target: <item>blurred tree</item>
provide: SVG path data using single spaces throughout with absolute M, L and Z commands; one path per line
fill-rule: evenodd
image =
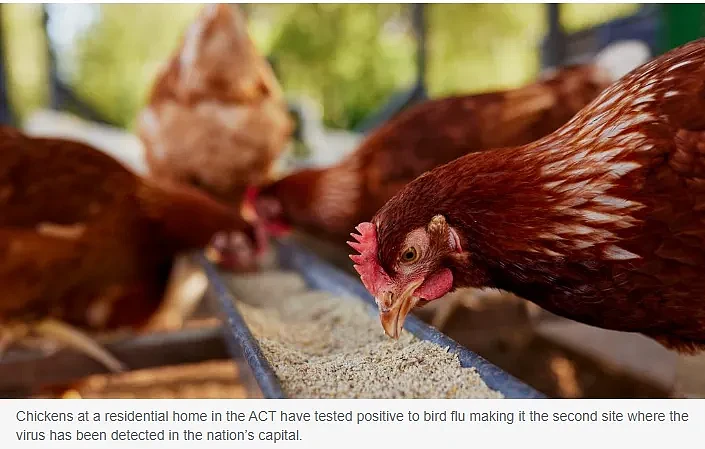
M 299 4 L 295 5 L 278 5 L 276 15 L 270 15 L 274 20 L 275 35 L 271 37 L 270 54 L 276 59 L 284 87 L 289 93 L 309 95 L 322 103 L 324 109 L 326 125 L 350 129 L 373 110 L 383 104 L 393 90 L 411 85 L 414 74 L 413 62 L 415 47 L 409 31 L 405 6 L 390 4 Z
M 79 95 L 104 114 L 106 118 L 120 126 L 131 127 L 133 120 L 144 102 L 153 80 L 161 65 L 175 49 L 183 32 L 201 8 L 201 4 L 102 4 L 96 22 L 76 41 L 76 70 L 71 83 Z M 84 5 L 71 5 L 71 7 L 79 7 Z
M 640 6 L 638 3 L 626 3 L 622 4 L 616 3 L 601 4 L 595 3 L 567 3 L 561 5 L 561 21 L 565 30 L 570 33 L 582 30 L 614 19 L 620 17 L 624 17 L 636 13 Z
M 547 29 L 545 4 L 429 4 L 430 15 L 429 26 L 429 91 L 432 96 L 440 96 L 463 92 L 468 93 L 516 87 L 532 80 L 540 68 L 538 49 Z M 638 4 L 561 4 L 561 22 L 566 32 L 575 32 L 620 17 L 635 13 L 638 8 Z
M 261 51 L 276 60 L 283 85 L 289 96 L 307 95 L 321 102 L 327 126 L 350 128 L 385 102 L 394 91 L 411 86 L 414 78 L 415 43 L 410 28 L 408 5 L 388 4 L 248 4 L 246 8 L 250 21 L 250 32 Z M 155 74 L 177 45 L 183 32 L 200 8 L 201 4 L 120 4 L 82 5 L 60 5 L 79 14 L 79 8 L 98 8 L 90 24 L 72 40 L 72 45 L 57 56 L 69 60 L 68 82 L 74 86 L 78 94 L 116 124 L 130 127 L 150 88 Z M 544 4 L 433 4 L 428 7 L 428 90 L 434 96 L 511 87 L 531 81 L 539 67 L 537 50 L 546 28 Z M 11 99 L 22 115 L 43 103 L 46 97 L 46 71 L 37 5 L 8 5 L 3 21 L 12 84 Z M 638 5 L 601 4 L 563 4 L 563 23 L 567 31 L 573 31 L 634 12 Z
M 14 113 L 17 118 L 21 119 L 33 110 L 46 104 L 48 100 L 48 84 L 46 60 L 46 44 L 40 32 L 42 24 L 41 7 L 37 4 L 4 4 L 2 20 L 4 45 L 9 98 Z
M 544 5 L 534 4 L 434 4 L 429 6 L 429 93 L 433 96 L 442 96 L 455 93 L 478 92 L 515 86 L 528 82 L 538 70 L 537 46 L 545 31 L 545 20 Z

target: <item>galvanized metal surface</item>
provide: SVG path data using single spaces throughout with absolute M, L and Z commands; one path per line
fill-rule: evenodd
M 211 283 L 211 288 L 223 310 L 223 318 L 230 335 L 225 336 L 233 355 L 243 354 L 265 398 L 284 398 L 285 396 L 275 373 L 263 354 L 257 342 L 249 330 L 233 303 L 233 297 L 220 274 L 205 258 L 201 256 L 200 260 Z M 376 308 L 374 300 L 361 283 L 354 277 L 334 267 L 298 245 L 289 241 L 283 240 L 275 243 L 281 267 L 296 271 L 302 275 L 310 287 L 349 297 L 362 298 L 370 307 L 370 312 L 374 314 Z M 474 367 L 489 387 L 502 393 L 506 398 L 544 398 L 545 396 L 428 325 L 416 317 L 408 316 L 404 328 L 419 338 L 432 342 L 444 347 L 448 347 L 450 352 L 457 354 L 463 367 Z
M 223 321 L 225 340 L 232 357 L 236 361 L 244 359 L 250 367 L 240 365 L 243 381 L 251 391 L 252 384 L 256 383 L 264 397 L 275 399 L 285 397 L 278 379 L 271 366 L 263 354 L 259 345 L 234 305 L 234 297 L 225 281 L 218 271 L 203 254 L 199 254 L 194 257 L 202 266 L 209 280 L 209 286 L 208 295 L 211 301 L 216 302 L 220 309 L 219 313 Z

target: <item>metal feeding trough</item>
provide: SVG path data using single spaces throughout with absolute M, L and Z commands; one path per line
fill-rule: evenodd
M 197 256 L 210 281 L 210 293 L 219 307 L 224 323 L 226 341 L 234 360 L 245 360 L 248 366 L 241 366 L 243 375 L 248 376 L 244 382 L 254 383 L 264 398 L 286 398 L 274 370 L 264 356 L 257 342 L 233 303 L 234 297 L 226 283 L 215 267 L 202 256 Z M 334 267 L 299 245 L 284 241 L 277 241 L 275 245 L 279 262 L 281 268 L 298 272 L 305 280 L 310 288 L 327 291 L 342 296 L 358 298 L 375 307 L 373 298 L 357 278 Z M 413 315 L 409 315 L 405 322 L 404 328 L 418 338 L 449 348 L 449 351 L 458 355 L 462 367 L 475 369 L 489 388 L 500 392 L 507 398 L 513 399 L 524 398 L 544 398 L 545 396 L 461 345 Z

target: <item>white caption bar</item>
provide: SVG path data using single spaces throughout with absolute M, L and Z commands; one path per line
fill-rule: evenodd
M 0 409 L 0 442 L 3 447 L 43 448 L 185 448 L 208 447 L 289 448 L 359 448 L 361 443 L 370 449 L 376 447 L 452 449 L 505 444 L 525 445 L 530 440 L 542 449 L 571 447 L 575 448 L 617 447 L 621 444 L 643 448 L 670 447 L 702 439 L 705 420 L 705 400 L 685 400 L 4 400 Z

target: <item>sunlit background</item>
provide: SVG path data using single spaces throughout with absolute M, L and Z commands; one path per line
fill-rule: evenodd
M 303 104 L 318 111 L 326 135 L 358 136 L 340 143 L 348 150 L 354 149 L 360 132 L 368 131 L 388 117 L 379 112 L 400 109 L 399 105 L 418 92 L 420 78 L 424 80 L 419 99 L 518 87 L 532 81 L 550 64 L 551 28 L 546 4 L 434 4 L 425 6 L 422 25 L 409 4 L 242 4 L 249 21 L 249 31 L 260 52 L 268 57 L 291 104 Z M 202 8 L 203 4 L 107 4 L 40 5 L 2 4 L 0 10 L 6 92 L 14 124 L 22 127 L 38 110 L 55 109 L 73 112 L 85 119 L 132 131 L 158 71 L 179 45 L 182 34 Z M 681 369 L 685 380 L 674 388 L 675 363 L 650 346 L 643 350 L 627 340 L 621 346 L 608 339 L 597 341 L 592 334 L 573 333 L 571 342 L 555 325 L 540 338 L 526 339 L 510 324 L 517 305 L 477 312 L 470 325 L 491 334 L 495 322 L 505 322 L 513 333 L 500 341 L 461 341 L 462 332 L 451 336 L 519 378 L 554 397 L 666 397 L 673 388 L 694 396 L 705 396 L 702 373 L 704 360 Z M 628 27 L 594 28 L 645 11 L 640 4 L 561 4 L 559 25 L 572 44 L 557 64 L 575 61 L 585 49 L 587 61 L 606 41 L 634 38 L 630 33 L 641 33 L 658 43 L 653 55 L 705 34 L 704 5 L 668 5 L 649 17 L 659 18 L 659 29 L 637 24 L 622 36 L 616 36 Z M 179 388 L 180 397 L 239 397 L 243 387 L 235 382 L 236 368 L 228 363 L 192 369 L 193 373 L 166 367 L 161 375 Z M 125 388 L 118 377 L 111 380 L 115 396 L 168 397 L 174 393 L 167 386 L 153 387 L 153 374 L 135 373 Z M 128 133 L 110 135 L 106 127 L 95 134 L 72 129 L 78 136 L 95 136 L 96 147 L 113 137 L 121 150 L 139 141 Z M 320 145 L 319 163 L 338 159 L 342 147 L 330 140 Z M 36 126 L 73 127 L 55 116 Z M 96 396 L 104 395 L 105 377 L 96 378 Z M 190 382 L 208 383 L 204 389 L 188 390 Z M 310 153 L 293 152 L 295 158 Z
M 260 51 L 275 62 L 278 75 L 288 95 L 309 97 L 322 105 L 324 122 L 328 127 L 353 129 L 389 99 L 392 94 L 410 86 L 415 78 L 416 45 L 408 5 L 382 4 L 302 4 L 258 5 L 246 4 L 245 8 L 250 22 L 250 31 Z M 130 128 L 158 69 L 178 44 L 181 34 L 200 9 L 202 4 L 106 4 L 48 5 L 47 34 L 56 57 L 59 76 L 108 121 L 122 127 Z M 547 29 L 545 4 L 434 4 L 427 7 L 427 88 L 430 96 L 484 91 L 521 85 L 534 78 L 540 69 L 539 45 Z M 48 103 L 47 43 L 44 35 L 41 4 L 12 4 L 2 6 L 3 33 L 12 106 L 20 122 L 33 110 Z M 561 12 L 563 26 L 567 32 L 577 31 L 635 12 L 640 5 L 608 4 L 565 4 Z

